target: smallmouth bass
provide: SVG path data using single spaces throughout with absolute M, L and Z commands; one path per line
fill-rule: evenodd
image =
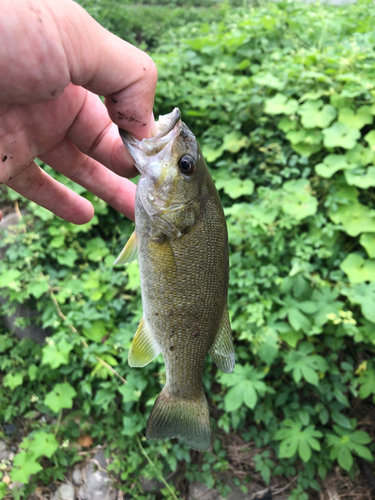
M 227 228 L 221 202 L 195 136 L 181 120 L 179 109 L 175 108 L 170 114 L 161 116 L 156 124 L 157 136 L 140 141 L 120 129 L 120 134 L 141 175 L 137 185 L 135 212 L 135 231 L 114 264 L 121 264 L 133 260 L 138 252 L 143 310 L 143 316 L 130 348 L 128 362 L 131 367 L 144 367 L 161 352 L 166 366 L 166 383 L 155 403 L 147 423 L 146 438 L 156 440 L 176 437 L 192 448 L 203 451 L 209 449 L 211 442 L 211 431 L 208 406 L 202 384 L 205 355 L 209 352 L 216 365 L 223 371 L 229 373 L 233 371 L 235 362 L 227 304 L 228 278 L 229 273 Z

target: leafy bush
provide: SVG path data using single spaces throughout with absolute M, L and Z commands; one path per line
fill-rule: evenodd
M 357 457 L 372 461 L 374 428 L 363 420 L 375 403 L 375 364 L 373 359 L 375 339 L 375 299 L 374 114 L 374 34 L 372 28 L 375 7 L 367 0 L 352 6 L 336 8 L 282 2 L 248 10 L 222 10 L 223 21 L 218 24 L 182 27 L 164 38 L 155 55 L 160 77 L 155 107 L 162 114 L 179 105 L 185 121 L 197 135 L 221 195 L 228 221 L 231 265 L 229 303 L 236 349 L 236 369 L 233 375 L 217 373 L 209 359 L 203 380 L 214 415 L 213 426 L 220 434 L 232 432 L 263 450 L 253 460 L 267 485 L 273 475 L 299 475 L 290 499 L 306 499 L 310 488 L 318 490 L 324 477 L 337 464 L 352 476 L 358 471 Z M 41 323 L 54 334 L 43 348 L 25 340 L 17 344 L 8 334 L 3 334 L 0 365 L 8 391 L 1 394 L 0 413 L 5 421 L 25 417 L 31 439 L 22 446 L 27 454 L 43 425 L 29 416 L 36 409 L 47 418 L 42 431 L 69 445 L 55 450 L 55 467 L 48 465 L 32 481 L 61 477 L 68 463 L 78 459 L 74 444 L 78 436 L 88 432 L 98 443 L 106 440 L 114 457 L 113 472 L 119 483 L 137 478 L 142 463 L 142 475 L 167 474 L 184 459 L 187 479 L 205 480 L 209 486 L 229 464 L 220 438 L 214 441 L 215 456 L 206 452 L 198 465 L 183 445 L 169 442 L 146 445 L 157 471 L 143 459 L 137 436 L 144 428 L 147 415 L 164 379 L 164 364 L 158 359 L 141 370 L 129 369 L 125 359 L 141 310 L 136 263 L 114 271 L 110 266 L 132 229 L 130 223 L 87 193 L 95 205 L 97 217 L 86 226 L 76 227 L 56 219 L 31 203 L 27 208 L 34 216 L 17 234 L 2 241 L 10 246 L 0 268 L 4 296 L 12 303 L 34 302 L 41 313 Z M 69 387 L 70 397 L 62 397 L 61 384 Z M 113 370 L 128 380 L 122 385 Z M 35 464 L 47 459 L 35 455 Z

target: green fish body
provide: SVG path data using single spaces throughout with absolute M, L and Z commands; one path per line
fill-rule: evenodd
M 228 275 L 228 242 L 225 218 L 218 194 L 194 135 L 180 119 L 178 108 L 161 118 L 157 124 L 159 132 L 154 138 L 140 141 L 121 131 L 121 135 L 141 174 L 137 187 L 135 214 L 135 231 L 115 263 L 123 263 L 133 258 L 138 250 L 142 294 L 143 316 L 129 351 L 129 365 L 136 367 L 145 366 L 161 352 L 166 366 L 166 384 L 157 399 L 148 420 L 146 435 L 148 439 L 178 438 L 194 449 L 207 450 L 212 442 L 208 407 L 202 384 L 205 355 L 209 352 L 217 366 L 227 374 L 234 370 L 234 354 L 227 305 Z

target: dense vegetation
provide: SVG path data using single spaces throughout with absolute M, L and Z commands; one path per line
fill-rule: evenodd
M 155 111 L 164 114 L 178 105 L 186 122 L 199 139 L 224 203 L 229 231 L 231 268 L 229 302 L 236 353 L 236 369 L 233 375 L 219 373 L 208 358 L 204 379 L 215 432 L 214 453 L 203 453 L 199 459 L 184 446 L 174 442 L 149 443 L 141 439 L 147 416 L 166 376 L 161 358 L 142 369 L 130 369 L 126 362 L 130 342 L 142 315 L 137 262 L 118 269 L 111 266 L 132 231 L 132 224 L 79 186 L 73 188 L 93 202 L 97 215 L 86 226 L 72 226 L 31 203 L 22 203 L 28 212 L 15 233 L 2 237 L 0 245 L 9 245 L 5 259 L 0 263 L 1 295 L 7 298 L 6 313 L 19 302 L 39 309 L 41 326 L 51 329 L 51 337 L 42 347 L 29 340 L 16 341 L 8 331 L 0 336 L 0 365 L 3 389 L 0 394 L 0 417 L 3 422 L 22 422 L 25 438 L 10 476 L 28 485 L 12 495 L 22 498 L 40 482 L 63 478 L 67 467 L 79 459 L 76 443 L 79 436 L 90 435 L 96 443 L 107 443 L 112 459 L 111 471 L 120 488 L 143 499 L 138 476 L 166 476 L 177 468 L 189 481 L 199 479 L 211 486 L 220 483 L 220 473 L 229 468 L 225 442 L 231 432 L 260 451 L 252 459 L 265 484 L 280 475 L 297 478 L 290 499 L 307 499 L 337 465 L 353 478 L 358 472 L 360 459 L 372 462 L 374 426 L 375 378 L 375 133 L 373 129 L 375 84 L 375 7 L 369 0 L 341 8 L 283 2 L 254 7 L 212 6 L 186 7 L 117 6 L 113 1 L 81 3 L 105 26 L 150 50 L 160 69 Z M 150 465 L 140 451 L 142 444 L 154 463 Z M 142 27 L 134 13 L 143 8 Z M 20 200 L 15 193 L 7 192 L 7 200 Z M 127 380 L 125 385 L 105 364 Z M 241 483 L 244 492 L 250 473 Z

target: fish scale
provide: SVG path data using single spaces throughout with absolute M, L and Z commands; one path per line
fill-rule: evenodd
M 210 447 L 211 435 L 208 407 L 202 384 L 205 357 L 208 351 L 220 370 L 231 372 L 234 368 L 234 356 L 227 305 L 228 277 L 229 272 L 227 230 L 221 202 L 195 137 L 180 119 L 177 107 L 171 114 L 158 118 L 159 133 L 153 138 L 140 141 L 121 131 L 121 135 L 141 174 L 137 187 L 135 214 L 135 236 L 131 237 L 116 263 L 123 263 L 134 257 L 137 245 L 141 283 L 143 316 L 129 352 L 129 365 L 143 367 L 162 352 L 166 368 L 166 384 L 157 399 L 148 421 L 146 436 L 150 439 L 163 439 L 176 437 L 195 449 L 206 450 Z

